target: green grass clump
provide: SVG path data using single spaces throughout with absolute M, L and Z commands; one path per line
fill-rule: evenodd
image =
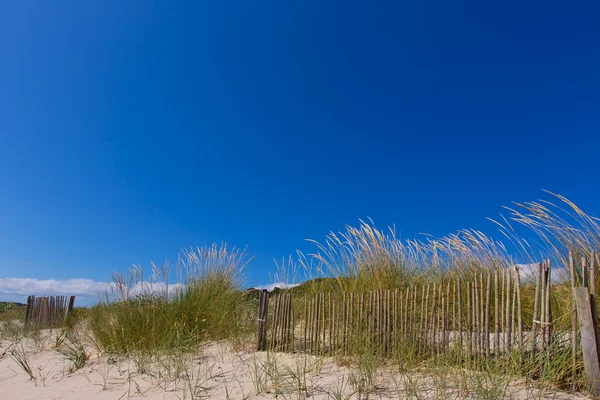
M 466 308 L 466 285 L 480 275 L 500 273 L 517 264 L 532 264 L 549 258 L 552 262 L 553 279 L 551 295 L 553 341 L 546 349 L 531 355 L 527 341 L 520 352 L 490 357 L 463 356 L 464 349 L 453 348 L 440 354 L 417 333 L 401 340 L 392 350 L 384 349 L 361 330 L 348 332 L 348 349 L 333 356 L 352 367 L 354 372 L 346 383 L 361 393 L 376 388 L 377 369 L 385 362 L 404 372 L 424 370 L 445 372 L 450 380 L 460 370 L 460 385 L 465 385 L 464 395 L 487 398 L 499 398 L 505 395 L 507 379 L 526 377 L 543 385 L 580 389 L 586 388 L 581 365 L 581 353 L 577 354 L 577 373 L 574 379 L 571 374 L 572 358 L 566 338 L 571 330 L 571 286 L 568 275 L 569 251 L 575 254 L 575 279 L 580 286 L 582 276 L 581 257 L 589 257 L 591 252 L 600 250 L 600 224 L 562 196 L 555 196 L 563 203 L 558 206 L 546 201 L 517 204 L 499 226 L 506 243 L 495 240 L 476 230 L 465 230 L 440 238 L 401 240 L 396 235 L 395 229 L 379 230 L 370 222 L 361 222 L 358 227 L 347 226 L 342 232 L 331 232 L 323 242 L 311 241 L 316 248 L 313 254 L 299 256 L 279 265 L 277 281 L 289 283 L 309 281 L 290 290 L 296 328 L 301 329 L 309 311 L 304 301 L 323 291 L 341 304 L 343 292 L 366 296 L 374 290 L 397 290 L 404 295 L 409 288 L 418 288 L 412 319 L 418 320 L 422 312 L 423 286 L 447 287 L 447 283 L 461 279 L 462 307 Z M 107 300 L 90 309 L 88 321 L 98 345 L 107 352 L 121 355 L 138 354 L 150 355 L 171 351 L 183 352 L 196 349 L 204 341 L 226 339 L 241 340 L 255 334 L 258 303 L 255 292 L 246 294 L 241 288 L 241 271 L 249 260 L 245 252 L 214 246 L 185 252 L 177 265 L 180 276 L 179 283 L 169 285 L 170 267 L 154 268 L 152 279 L 147 280 L 140 268 L 134 268 L 127 277 L 115 273 L 112 288 L 118 300 Z M 523 331 L 532 330 L 535 286 L 535 277 L 524 273 L 521 277 Z M 416 383 L 405 382 L 407 396 Z M 346 312 L 356 321 L 359 313 L 355 310 Z M 495 306 L 490 305 L 490 313 L 494 316 Z
M 98 345 L 107 352 L 122 355 L 141 352 L 148 354 L 170 350 L 191 350 L 206 340 L 241 338 L 248 328 L 248 300 L 241 289 L 240 273 L 248 261 L 245 251 L 235 250 L 229 252 L 225 246 L 214 246 L 191 251 L 185 251 L 177 266 L 183 283 L 168 285 L 169 267 L 155 268 L 151 281 L 146 281 L 140 268 L 133 269 L 128 278 L 114 274 L 112 288 L 118 297 L 117 301 L 105 301 L 90 309 L 89 324 Z
M 62 327 L 64 329 L 69 330 L 73 330 L 76 326 L 85 322 L 88 318 L 90 312 L 90 308 L 86 307 L 74 307 L 68 315 Z
M 356 227 L 348 226 L 342 231 L 329 233 L 322 242 L 311 240 L 316 248 L 312 254 L 299 254 L 298 258 L 279 264 L 278 281 L 295 282 L 297 276 L 309 277 L 310 281 L 292 289 L 294 314 L 300 319 L 305 318 L 304 295 L 309 301 L 317 293 L 322 292 L 336 296 L 339 303 L 342 292 L 367 295 L 372 290 L 398 289 L 403 293 L 414 284 L 419 288 L 418 300 L 423 286 L 445 284 L 459 278 L 462 282 L 462 305 L 466 307 L 466 282 L 474 282 L 476 275 L 503 272 L 517 264 L 534 264 L 548 258 L 552 264 L 552 285 L 551 296 L 553 344 L 545 352 L 532 355 L 528 353 L 496 358 L 490 361 L 472 360 L 464 365 L 468 369 L 485 367 L 484 372 L 520 377 L 532 377 L 542 384 L 563 388 L 585 388 L 580 352 L 576 358 L 577 376 L 572 378 L 572 362 L 568 337 L 571 327 L 572 300 L 569 252 L 574 255 L 575 280 L 578 287 L 582 285 L 582 257 L 586 258 L 589 265 L 593 256 L 597 269 L 600 264 L 600 220 L 585 213 L 572 202 L 562 196 L 549 193 L 553 198 L 536 202 L 516 203 L 508 218 L 502 217 L 500 223 L 495 221 L 506 241 L 498 241 L 477 230 L 463 230 L 438 239 L 426 235 L 423 239 L 403 240 L 397 237 L 395 229 L 380 230 L 370 221 L 361 223 Z M 462 367 L 465 361 L 451 353 L 441 357 L 418 348 L 418 343 L 413 339 L 402 344 L 394 354 L 383 357 L 405 369 Z M 521 275 L 521 287 L 523 328 L 525 332 L 532 330 L 535 287 L 535 276 L 524 266 Z M 368 337 L 351 338 L 347 352 L 349 358 L 360 360 L 366 355 L 378 353 L 379 349 L 368 348 Z M 515 363 L 522 357 L 524 363 Z M 595 286 L 600 287 L 600 279 Z
M 0 321 L 11 321 L 15 320 L 24 321 L 25 317 L 26 306 L 24 304 L 12 302 L 0 302 Z
M 68 369 L 69 374 L 71 374 L 85 366 L 90 357 L 85 348 L 80 338 L 72 331 L 68 331 L 64 330 L 56 338 L 55 350 L 65 358 L 65 360 L 69 361 L 70 365 Z

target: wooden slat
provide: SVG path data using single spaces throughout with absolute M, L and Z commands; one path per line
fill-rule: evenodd
M 590 298 L 591 308 L 595 330 L 596 338 L 596 342 L 598 346 L 598 356 L 600 360 L 600 322 L 598 318 L 597 294 L 596 289 L 596 273 L 595 268 L 597 259 L 596 258 L 596 252 L 592 250 L 590 258 Z
M 304 322 L 303 331 L 303 349 L 305 352 L 309 349 L 307 348 L 308 322 L 308 297 L 306 293 L 304 295 L 304 304 L 303 324 Z
M 329 292 L 328 295 L 328 348 L 328 352 L 331 357 L 333 354 L 333 322 L 334 324 L 333 317 L 333 306 L 331 292 Z
M 497 269 L 494 273 L 494 289 L 495 293 L 494 298 L 494 319 L 495 323 L 494 346 L 494 353 L 497 357 L 500 353 L 500 315 L 499 292 L 499 274 Z
M 546 342 L 548 346 L 552 345 L 552 311 L 550 299 L 550 294 L 552 287 L 552 266 L 550 260 L 546 260 Z M 550 358 L 550 352 L 547 353 L 548 358 Z
M 517 294 L 517 309 L 518 317 L 517 315 L 518 325 L 517 327 L 518 331 L 518 343 L 520 355 L 523 351 L 523 336 L 522 313 L 521 290 L 520 273 L 519 268 L 515 266 L 515 286 Z
M 484 284 L 483 273 L 479 273 L 479 301 L 480 311 L 479 309 L 480 316 L 479 320 L 480 324 L 479 331 L 479 341 L 480 353 L 481 355 L 485 354 L 485 336 L 484 338 L 485 330 L 485 288 Z
M 30 295 L 27 300 L 27 306 L 26 311 L 25 324 L 29 324 L 31 322 L 31 318 L 33 309 L 33 304 L 35 297 L 36 296 Z
M 572 361 L 572 390 L 576 390 L 577 366 L 577 316 L 576 295 L 575 291 L 576 287 L 576 277 L 575 273 L 574 260 L 572 251 L 569 251 L 569 262 L 571 282 L 572 294 L 572 326 L 571 339 Z
M 262 292 L 262 290 L 259 294 L 259 306 L 258 321 L 257 344 L 257 351 L 265 351 L 267 343 L 267 336 L 266 334 L 268 314 L 268 293 Z
M 573 289 L 576 303 L 579 326 L 581 333 L 581 338 L 585 370 L 589 388 L 593 395 L 600 396 L 600 368 L 597 350 L 597 346 L 595 336 L 595 330 L 590 304 L 590 298 L 586 287 Z
M 506 349 L 509 354 L 511 350 L 512 339 L 511 322 L 511 306 L 510 308 L 511 303 L 510 301 L 511 287 L 510 270 L 505 270 L 506 280 L 506 308 L 505 331 L 505 337 Z
M 450 310 L 450 280 L 449 278 L 447 283 L 446 300 L 446 307 L 444 325 L 445 336 L 444 339 L 444 349 L 447 350 L 449 349 L 450 341 L 450 330 L 449 326 Z
M 475 283 L 474 286 L 474 295 L 476 299 L 474 309 L 474 314 L 476 315 L 475 336 L 476 345 L 477 363 L 479 362 L 482 349 L 481 345 L 482 343 L 481 327 L 482 329 L 481 306 L 482 299 L 481 294 L 481 287 L 479 279 L 479 274 L 476 274 L 474 278 Z
M 491 274 L 488 272 L 487 277 L 486 293 L 485 316 L 484 339 L 485 354 L 489 359 L 490 353 L 490 312 L 491 290 Z
M 467 342 L 468 356 L 472 358 L 472 312 L 471 308 L 472 298 L 472 286 L 471 282 L 468 282 L 467 287 Z
M 271 326 L 271 339 L 269 344 L 269 348 L 273 351 L 276 341 L 276 335 L 278 324 L 279 296 L 280 298 L 279 294 L 275 294 L 272 298 L 273 298 L 273 316 Z
M 460 355 L 462 359 L 463 347 L 463 320 L 462 316 L 463 312 L 462 307 L 461 284 L 461 282 L 459 278 L 457 288 L 458 286 L 458 323 L 459 341 L 459 345 Z

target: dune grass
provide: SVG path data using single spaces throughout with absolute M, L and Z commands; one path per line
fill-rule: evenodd
M 600 226 L 597 218 L 591 217 L 563 196 L 548 193 L 551 200 L 515 204 L 509 211 L 510 215 L 495 222 L 506 242 L 494 240 L 480 231 L 466 230 L 440 238 L 426 237 L 420 240 L 399 240 L 393 228 L 383 231 L 376 228 L 372 222 L 361 221 L 358 227 L 347 226 L 343 232 L 332 232 L 321 242 L 310 240 L 317 247 L 315 252 L 307 255 L 299 253 L 297 259 L 278 264 L 280 277 L 307 276 L 313 278 L 310 283 L 291 290 L 309 296 L 322 292 L 345 292 L 363 293 L 378 289 L 398 289 L 404 291 L 413 284 L 421 286 L 460 278 L 464 281 L 472 281 L 476 274 L 502 271 L 518 263 L 529 264 L 550 258 L 553 269 L 553 279 L 551 301 L 553 338 L 552 345 L 543 352 L 532 354 L 527 349 L 526 356 L 516 353 L 488 360 L 472 360 L 464 366 L 468 368 L 485 365 L 484 371 L 531 378 L 548 385 L 563 388 L 585 390 L 581 349 L 577 355 L 577 375 L 574 382 L 571 376 L 572 360 L 567 338 L 571 328 L 571 284 L 568 272 L 569 252 L 574 252 L 577 285 L 581 284 L 581 257 L 590 258 L 592 251 L 600 249 Z M 445 368 L 465 362 L 451 352 L 441 357 L 430 352 L 417 351 L 413 342 L 404 342 L 395 354 L 378 357 L 406 368 Z M 521 276 L 523 328 L 526 332 L 532 328 L 535 276 L 530 273 Z M 360 360 L 367 354 L 380 354 L 381 349 L 369 347 L 366 337 L 350 339 L 349 357 Z M 302 314 L 303 296 L 297 296 L 294 306 L 296 316 Z
M 353 366 L 355 373 L 347 383 L 359 386 L 361 391 L 374 387 L 377 369 L 384 365 L 406 372 L 426 369 L 432 371 L 477 370 L 484 381 L 480 388 L 486 396 L 495 397 L 497 393 L 488 386 L 497 377 L 525 377 L 543 385 L 582 390 L 585 386 L 580 353 L 577 360 L 578 373 L 574 382 L 571 377 L 571 351 L 565 344 L 565 333 L 571 330 L 571 289 L 567 270 L 570 250 L 576 254 L 576 281 L 581 282 L 580 258 L 600 248 L 600 227 L 597 219 L 589 216 L 564 197 L 549 193 L 558 205 L 546 200 L 517 204 L 507 209 L 510 215 L 495 221 L 505 242 L 496 240 L 477 230 L 463 230 L 445 237 L 402 240 L 398 238 L 394 228 L 379 231 L 371 221 L 361 221 L 357 227 L 348 226 L 343 232 L 331 232 L 322 242 L 314 241 L 315 251 L 309 255 L 301 253 L 277 265 L 277 280 L 292 283 L 307 279 L 311 280 L 293 290 L 295 316 L 302 316 L 304 294 L 310 296 L 320 292 L 345 292 L 364 293 L 375 289 L 405 290 L 413 285 L 437 284 L 458 278 L 464 281 L 472 280 L 477 274 L 503 271 L 519 262 L 525 264 L 551 259 L 555 276 L 551 295 L 554 339 L 550 348 L 535 354 L 516 353 L 485 359 L 459 357 L 456 348 L 441 354 L 423 350 L 417 341 L 402 340 L 393 353 L 385 352 L 362 336 L 350 336 L 348 354 L 335 356 L 339 363 Z M 91 309 L 87 320 L 99 348 L 108 353 L 122 355 L 193 351 L 204 342 L 225 339 L 238 343 L 254 341 L 258 301 L 242 289 L 242 273 L 250 258 L 245 251 L 214 246 L 183 252 L 175 266 L 176 284 L 168 283 L 174 272 L 170 265 L 153 266 L 150 278 L 138 266 L 125 275 L 115 274 L 107 298 Z M 530 330 L 533 317 L 534 276 L 522 275 L 522 287 L 524 331 Z
M 25 317 L 26 306 L 24 304 L 9 302 L 0 302 L 0 321 L 12 321 L 16 320 L 20 321 L 24 321 Z
M 191 350 L 206 340 L 233 339 L 243 337 L 251 326 L 244 317 L 249 309 L 246 298 L 241 290 L 241 272 L 249 260 L 245 251 L 214 246 L 184 252 L 177 265 L 177 273 L 184 278 L 182 283 L 168 285 L 169 266 L 155 267 L 150 278 L 145 277 L 141 268 L 134 268 L 127 277 L 115 273 L 111 287 L 113 293 L 107 294 L 106 300 L 90 309 L 89 325 L 100 348 L 109 353 L 124 355 L 137 352 L 152 353 L 168 350 Z M 117 300 L 110 301 L 115 295 Z

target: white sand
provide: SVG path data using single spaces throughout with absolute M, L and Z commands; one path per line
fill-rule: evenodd
M 208 346 L 199 354 L 182 357 L 166 356 L 161 359 L 143 362 L 132 360 L 113 360 L 101 355 L 91 346 L 86 347 L 92 359 L 81 369 L 69 374 L 71 362 L 53 348 L 57 333 L 47 331 L 39 341 L 25 339 L 17 351 L 24 351 L 36 379 L 31 380 L 6 349 L 15 345 L 7 341 L 0 342 L 0 356 L 6 352 L 0 361 L 0 399 L 30 399 L 34 400 L 57 399 L 125 399 L 129 398 L 160 399 L 190 399 L 195 398 L 228 399 L 343 399 L 457 398 L 480 398 L 482 393 L 475 389 L 478 385 L 464 385 L 477 379 L 475 374 L 456 370 L 435 374 L 413 372 L 406 374 L 381 368 L 374 374 L 372 385 L 367 384 L 367 375 L 356 368 L 337 365 L 331 359 L 302 355 L 257 353 L 243 350 L 234 351 L 227 343 L 216 343 Z M 587 397 L 562 392 L 548 391 L 541 392 L 533 387 L 527 388 L 523 381 L 509 381 L 498 377 L 486 383 L 491 393 L 503 393 L 506 398 L 582 399 Z M 365 386 L 371 386 L 368 392 L 358 393 Z M 460 390 L 461 386 L 471 387 L 470 391 Z M 505 383 L 508 387 L 504 392 Z

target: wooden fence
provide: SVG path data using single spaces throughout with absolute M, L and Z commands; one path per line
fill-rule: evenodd
M 260 293 L 258 350 L 301 352 L 323 355 L 345 355 L 368 346 L 383 357 L 409 351 L 418 356 L 432 356 L 452 351 L 460 360 L 475 360 L 475 365 L 484 365 L 485 358 L 509 355 L 522 362 L 527 359 L 538 360 L 542 357 L 551 361 L 553 351 L 572 352 L 572 378 L 575 385 L 580 364 L 577 359 L 582 350 L 591 391 L 600 397 L 600 331 L 597 318 L 595 264 L 599 261 L 596 254 L 592 252 L 589 263 L 583 258 L 579 268 L 575 268 L 572 254 L 570 258 L 570 270 L 572 286 L 572 330 L 554 331 L 551 295 L 553 281 L 550 260 L 537 264 L 534 269 L 535 285 L 522 285 L 519 266 L 476 275 L 469 280 L 455 279 L 391 290 L 378 290 L 357 293 L 333 291 L 313 294 L 282 293 L 271 295 Z M 522 294 L 527 289 L 527 310 L 523 311 Z M 578 295 L 582 304 L 578 309 L 576 299 Z M 578 286 L 582 286 L 586 292 L 579 291 Z
M 592 251 L 589 267 L 585 256 L 581 258 L 581 286 L 578 288 L 576 279 L 572 279 L 572 289 L 573 293 L 572 310 L 572 332 L 571 337 L 577 338 L 577 329 L 578 327 L 581 335 L 581 343 L 585 372 L 587 380 L 588 388 L 594 396 L 600 397 L 600 321 L 598 315 L 596 295 L 596 284 L 595 263 L 600 261 L 597 255 Z M 577 345 L 576 340 L 572 340 L 572 351 L 573 365 L 572 370 L 573 380 L 575 379 L 577 372 L 576 358 L 577 354 Z M 574 261 L 572 253 L 570 253 L 570 272 L 572 277 L 576 277 Z
M 48 327 L 58 327 L 62 325 L 73 308 L 75 299 L 75 296 L 61 296 L 39 297 L 33 295 L 28 296 L 25 323 Z
M 531 332 L 523 332 L 520 273 L 518 268 L 498 271 L 493 274 L 478 274 L 471 281 L 448 280 L 430 284 L 414 285 L 404 290 L 378 290 L 358 293 L 344 292 L 317 293 L 293 299 L 291 292 L 272 295 L 266 302 L 267 293 L 261 294 L 259 315 L 264 322 L 258 348 L 279 351 L 302 351 L 318 354 L 347 354 L 353 342 L 359 341 L 378 348 L 382 354 L 391 354 L 409 343 L 414 345 L 419 353 L 439 353 L 449 349 L 451 345 L 456 345 L 468 355 L 477 354 L 497 354 L 510 352 L 515 349 L 536 351 L 536 346 L 546 348 L 552 341 L 552 318 L 550 298 L 551 282 L 551 270 L 549 261 L 538 265 L 533 319 Z M 527 338 L 530 345 L 529 349 L 524 345 Z M 267 306 L 273 311 L 267 314 Z

